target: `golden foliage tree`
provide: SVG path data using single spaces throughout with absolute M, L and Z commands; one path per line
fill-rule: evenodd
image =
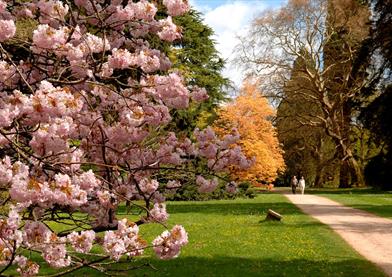
M 232 169 L 231 173 L 232 177 L 244 180 L 250 181 L 254 184 L 261 180 L 268 181 L 273 181 L 276 177 L 279 171 L 284 169 L 283 152 L 279 144 L 275 127 L 272 124 L 271 120 L 275 114 L 273 108 L 269 105 L 267 99 L 259 92 L 257 82 L 252 82 L 246 79 L 238 97 L 230 103 L 219 110 L 219 119 L 214 126 L 217 131 L 223 135 L 231 132 L 236 128 L 241 136 L 239 143 L 247 157 L 256 159 L 253 166 L 246 170 L 240 171 Z

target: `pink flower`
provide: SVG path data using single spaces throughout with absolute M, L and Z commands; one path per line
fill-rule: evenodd
M 24 243 L 28 246 L 36 247 L 40 248 L 44 247 L 44 244 L 48 243 L 51 241 L 51 237 L 52 233 L 43 223 L 34 221 L 27 221 L 24 227 Z
M 205 88 L 201 88 L 197 87 L 193 89 L 191 95 L 192 100 L 196 102 L 202 102 L 208 99 L 209 97 Z
M 95 232 L 91 230 L 87 230 L 89 231 L 84 231 L 80 232 L 80 234 L 76 232 L 73 232 L 66 237 L 76 252 L 83 253 L 89 253 L 93 245 L 93 243 L 95 239 Z
M 101 52 L 110 50 L 110 44 L 108 40 L 107 39 L 103 39 L 97 36 L 87 33 L 83 39 L 83 43 L 85 48 L 87 48 L 87 50 L 84 50 L 88 53 L 99 53 Z
M 179 181 L 175 180 L 170 180 L 166 185 L 166 189 L 177 190 L 175 189 L 181 188 L 181 183 Z
M 139 182 L 139 186 L 142 192 L 148 195 L 150 195 L 152 194 L 158 189 L 159 185 L 158 181 L 154 180 L 149 180 L 151 179 L 144 178 Z
M 43 25 L 39 25 L 37 29 L 33 31 L 33 44 L 32 51 L 39 53 L 45 50 L 52 50 L 64 48 L 64 54 L 65 52 L 65 44 L 70 33 L 70 30 L 66 27 L 62 27 L 58 29 L 53 28 L 45 24 Z
M 90 192 L 100 186 L 101 182 L 100 180 L 95 177 L 95 175 L 92 170 L 88 170 L 90 171 L 84 172 L 78 176 L 74 176 L 73 179 L 73 183 L 76 184 L 82 189 L 88 192 Z
M 108 208 L 112 206 L 111 200 L 114 195 L 107 191 L 98 191 L 97 194 L 98 199 L 101 205 L 104 207 Z
M 184 228 L 179 225 L 173 227 L 171 231 L 164 231 L 161 235 L 154 239 L 153 244 L 153 249 L 157 256 L 161 259 L 169 259 L 176 258 L 179 254 L 182 246 L 186 245 L 188 242 L 188 236 Z
M 154 221 L 161 222 L 165 222 L 168 218 L 169 216 L 167 212 L 166 211 L 166 204 L 162 203 L 155 203 L 153 209 L 152 208 L 149 212 L 151 217 Z
M 186 13 L 189 9 L 189 5 L 188 0 L 163 0 L 163 3 L 166 7 L 169 15 L 176 16 L 182 15 L 182 14 Z
M 124 69 L 136 65 L 136 59 L 135 55 L 131 53 L 126 49 L 113 49 L 112 51 L 112 55 L 108 57 L 108 65 L 110 68 L 117 69 Z
M 155 92 L 152 93 L 154 97 L 160 99 L 169 107 L 180 109 L 188 107 L 189 101 L 189 93 L 188 89 L 184 86 L 182 77 L 175 73 L 171 73 L 167 76 L 159 76 L 155 75 L 153 79 L 155 86 Z
M 129 21 L 134 18 L 135 14 L 134 8 L 132 4 L 134 3 L 128 3 L 128 4 L 124 9 L 122 6 L 118 6 L 116 7 L 116 11 L 113 16 L 113 20 L 114 22 L 123 21 Z
M 154 18 L 157 11 L 157 9 L 154 4 L 150 3 L 149 2 L 145 0 L 142 0 L 136 3 L 132 3 L 132 6 L 134 10 L 135 14 L 135 18 L 148 21 L 152 21 Z
M 61 1 L 45 0 L 40 0 L 37 4 L 37 6 L 40 10 L 40 23 L 43 23 L 48 24 L 52 22 L 57 22 L 58 20 L 63 21 L 69 9 L 68 5 L 64 5 Z
M 144 72 L 149 73 L 153 72 L 159 69 L 160 67 L 160 61 L 158 56 L 154 55 L 154 53 L 147 50 L 144 50 L 140 51 L 138 56 L 137 57 L 137 63 L 141 68 Z
M 161 29 L 157 34 L 160 38 L 160 39 L 171 42 L 177 39 L 181 38 L 181 32 L 179 27 L 174 24 L 171 17 L 170 16 L 165 19 L 159 20 L 159 25 Z
M 114 231 L 106 231 L 105 233 L 103 247 L 106 253 L 108 253 L 113 260 L 118 260 L 124 255 L 133 256 L 137 256 L 142 255 L 146 246 L 146 242 L 141 239 L 138 235 L 139 230 L 138 226 L 134 223 L 127 220 L 128 219 L 124 219 L 118 222 L 118 230 Z
M 7 186 L 11 181 L 13 176 L 12 169 L 11 161 L 9 157 L 7 156 L 6 156 L 1 160 L 0 161 L 0 186 Z
M 16 28 L 15 24 L 13 20 L 0 20 L 0 42 L 3 42 L 13 37 L 15 37 L 14 36 L 16 32 Z
M 118 235 L 113 231 L 106 231 L 105 234 L 103 247 L 106 253 L 110 255 L 111 258 L 117 261 L 126 253 L 126 249 L 125 244 L 123 240 L 119 239 Z
M 196 178 L 196 183 L 199 187 L 198 191 L 201 193 L 209 193 L 215 190 L 218 185 L 218 180 L 215 178 L 211 180 L 207 180 L 203 177 L 199 175 Z
M 7 3 L 2 0 L 0 0 L 0 13 L 1 13 L 5 12 L 7 5 Z
M 0 61 L 0 83 L 2 83 L 2 84 L 8 81 L 12 77 L 17 73 L 16 68 L 12 65 L 11 65 L 4 61 Z
M 17 255 L 15 258 L 14 263 L 18 263 L 18 267 L 17 272 L 22 276 L 27 277 L 37 275 L 39 271 L 39 267 L 40 268 L 38 264 L 28 260 L 26 257 Z
M 71 257 L 67 256 L 66 245 L 60 241 L 58 242 L 54 241 L 53 243 L 49 244 L 43 249 L 42 256 L 51 267 L 57 268 L 61 268 L 69 266 L 71 263 Z

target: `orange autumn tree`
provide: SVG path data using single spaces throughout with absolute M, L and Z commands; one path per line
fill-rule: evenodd
M 232 169 L 230 173 L 235 179 L 246 180 L 254 184 L 260 181 L 273 181 L 277 176 L 278 172 L 285 168 L 284 160 L 282 155 L 283 153 L 278 141 L 276 129 L 272 124 L 271 119 L 275 114 L 275 112 L 266 99 L 262 95 L 258 89 L 258 83 L 250 80 L 246 80 L 241 89 L 239 96 L 227 105 L 223 107 L 219 110 L 219 117 L 214 127 L 217 132 L 223 135 L 233 132 L 233 129 L 237 129 L 241 137 L 238 143 L 242 148 L 245 155 L 249 158 L 254 158 L 255 162 L 249 169 L 240 171 Z

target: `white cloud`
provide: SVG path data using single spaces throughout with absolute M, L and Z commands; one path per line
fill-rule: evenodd
M 191 1 L 191 3 L 198 10 L 204 13 L 204 20 L 206 24 L 213 28 L 215 35 L 214 39 L 215 39 L 217 43 L 216 47 L 222 57 L 227 60 L 226 67 L 223 72 L 224 76 L 229 78 L 234 82 L 236 86 L 240 86 L 243 78 L 242 74 L 231 62 L 233 58 L 233 53 L 234 47 L 239 43 L 237 36 L 245 33 L 247 28 L 254 17 L 263 10 L 267 8 L 267 6 L 259 2 L 229 1 L 215 8 L 211 8 L 207 6 L 198 6 L 196 0 Z

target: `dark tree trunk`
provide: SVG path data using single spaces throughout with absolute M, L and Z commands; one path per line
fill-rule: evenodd
M 343 160 L 345 161 L 341 161 L 340 165 L 339 184 L 339 188 L 349 188 L 351 187 L 350 178 L 350 171 L 351 171 L 349 166 L 347 160 Z
M 315 179 L 314 187 L 317 188 L 322 188 L 323 186 L 323 166 L 319 164 L 317 167 L 317 169 Z

